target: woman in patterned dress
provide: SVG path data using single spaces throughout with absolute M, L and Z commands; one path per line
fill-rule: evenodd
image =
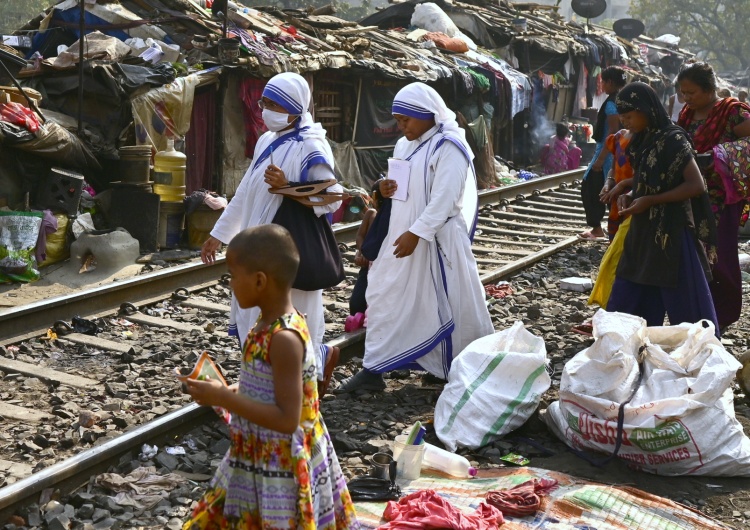
M 359 528 L 351 498 L 328 432 L 319 411 L 316 369 L 309 331 L 303 317 L 292 305 L 291 288 L 299 263 L 299 255 L 288 231 L 279 225 L 267 224 L 244 230 L 231 240 L 226 257 L 233 291 L 240 307 L 259 307 L 261 311 L 244 344 L 239 384 L 234 390 L 217 381 L 188 380 L 188 391 L 198 404 L 225 408 L 231 413 L 230 430 L 231 446 L 221 463 L 207 491 L 194 509 L 190 520 L 185 523 L 183 530 L 298 529 L 338 530 Z
M 628 313 L 644 318 L 650 326 L 662 326 L 666 312 L 671 324 L 692 323 L 705 319 L 713 322 L 717 335 L 719 331 L 707 279 L 710 274 L 705 248 L 709 248 L 709 256 L 715 251 L 715 222 L 711 214 L 704 182 L 693 155 L 693 150 L 684 130 L 672 123 L 654 90 L 644 83 L 631 83 L 619 92 L 616 102 L 620 118 L 633 135 L 627 150 L 634 173 L 632 191 L 619 197 L 618 204 L 621 216 L 631 215 L 630 229 L 625 237 L 623 252 L 617 267 L 616 277 L 606 310 Z
M 678 82 L 686 104 L 681 113 L 678 122 L 690 135 L 698 153 L 710 153 L 715 146 L 750 136 L 750 106 L 734 98 L 720 98 L 717 94 L 717 84 L 716 77 L 710 65 L 700 62 L 687 65 L 678 76 Z M 746 200 L 726 205 L 726 193 L 722 180 L 711 162 L 701 165 L 716 221 L 718 237 L 716 262 L 712 264 L 712 280 L 709 284 L 714 302 L 719 324 L 722 329 L 739 320 L 742 303 L 742 284 L 737 247 L 739 226 L 747 220 Z

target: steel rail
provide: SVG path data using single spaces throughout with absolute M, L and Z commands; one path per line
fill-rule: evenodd
M 125 301 L 140 305 L 145 299 L 167 296 L 179 288 L 215 280 L 226 272 L 224 257 L 220 256 L 214 264 L 190 263 L 176 266 L 116 282 L 110 284 L 44 300 L 18 307 L 0 310 L 0 339 L 9 343 L 12 339 L 43 330 L 57 320 L 67 320 L 72 315 L 91 316 L 118 306 Z M 583 175 L 582 169 L 548 176 L 504 187 L 480 191 L 479 196 L 479 205 L 486 205 L 514 199 L 520 195 L 535 194 L 559 187 L 562 183 L 571 183 Z M 360 222 L 335 226 L 334 231 L 339 242 L 353 243 Z

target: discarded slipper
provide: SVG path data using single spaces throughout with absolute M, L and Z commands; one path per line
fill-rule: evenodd
M 591 321 L 587 321 L 571 328 L 572 332 L 586 336 L 593 337 L 593 327 Z

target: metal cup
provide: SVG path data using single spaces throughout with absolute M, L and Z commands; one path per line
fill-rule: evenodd
M 371 465 L 370 475 L 374 477 L 383 479 L 390 480 L 390 476 L 389 472 L 391 464 L 394 460 L 391 455 L 384 453 L 376 453 L 371 457 L 372 467 Z

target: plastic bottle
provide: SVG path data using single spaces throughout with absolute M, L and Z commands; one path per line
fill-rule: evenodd
M 160 195 L 162 201 L 182 201 L 185 196 L 185 187 L 186 155 L 174 149 L 174 138 L 167 138 L 167 148 L 163 151 L 159 151 L 154 158 L 153 178 L 154 184 L 153 186 L 154 192 Z
M 425 443 L 425 449 L 422 466 L 432 468 L 446 473 L 452 476 L 464 478 L 476 476 L 477 472 L 476 468 L 472 467 L 466 458 L 457 454 L 439 448 L 431 444 Z

